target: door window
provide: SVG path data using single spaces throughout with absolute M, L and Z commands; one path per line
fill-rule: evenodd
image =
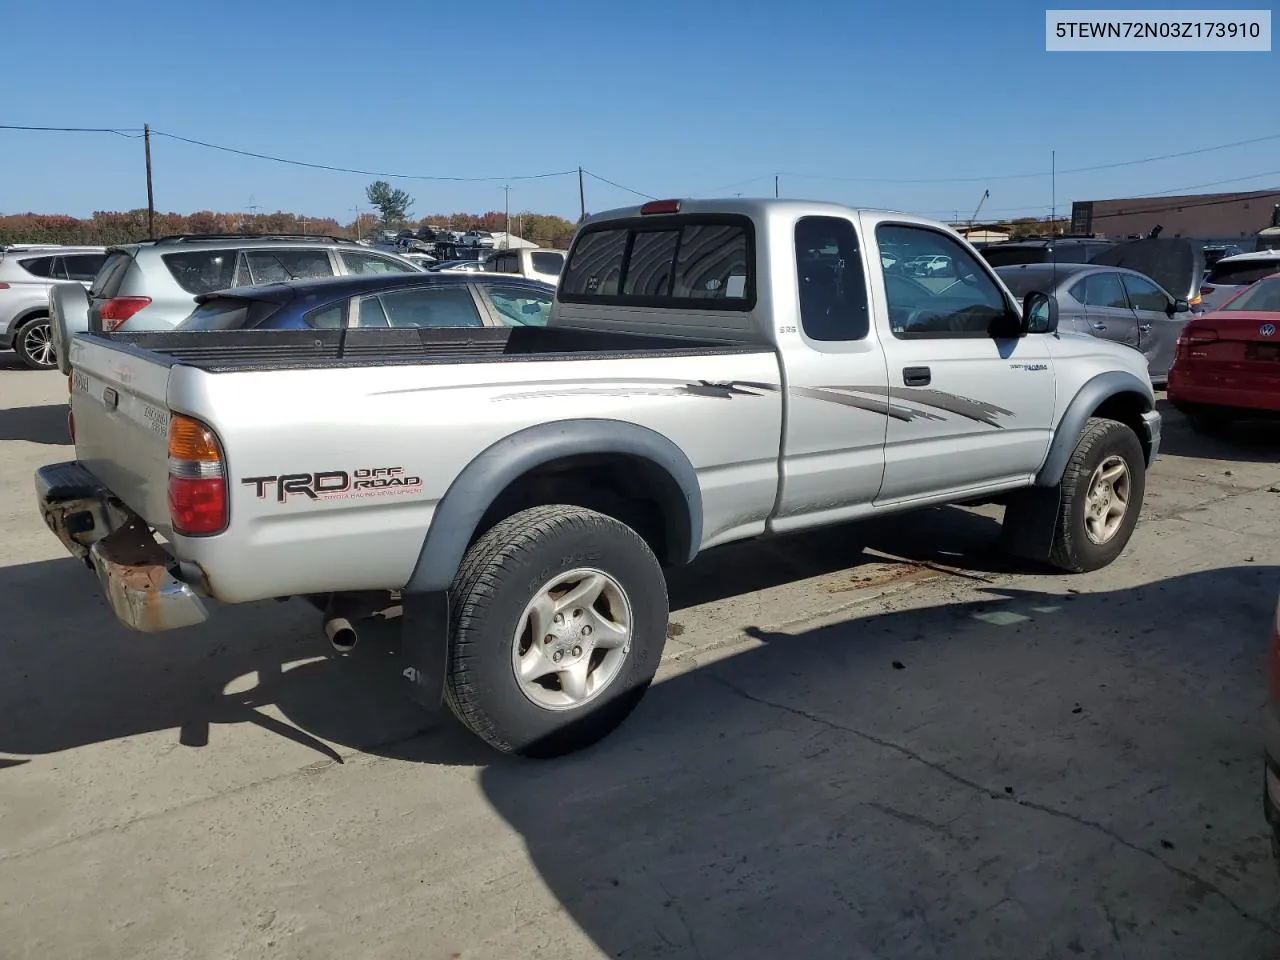
M 362 297 L 359 303 L 359 309 L 357 325 L 362 328 L 387 328 L 390 324 L 377 296 Z
M 306 323 L 313 328 L 322 329 L 339 329 L 346 326 L 346 321 L 348 301 L 341 302 L 321 309 L 308 314 L 305 318 Z
M 1170 306 L 1170 298 L 1150 280 L 1136 275 L 1124 274 L 1123 279 L 1124 286 L 1128 293 L 1130 302 L 1135 310 L 1166 312 Z
M 937 338 L 984 338 L 993 336 L 995 326 L 1009 317 L 1009 305 L 996 283 L 962 245 L 949 236 L 924 227 L 882 223 L 876 230 L 878 245 L 891 248 L 902 255 L 901 263 L 913 265 L 898 280 L 909 282 L 889 282 L 888 277 L 897 273 L 893 267 L 886 269 L 886 294 L 892 332 L 900 339 Z
M 253 249 L 244 251 L 244 259 L 252 284 L 260 284 L 312 278 L 329 277 L 333 275 L 332 266 L 326 250 Z
M 391 326 L 399 328 L 435 327 L 478 327 L 483 325 L 473 297 L 467 287 L 460 285 L 446 287 L 405 289 L 386 293 L 381 296 L 382 305 Z
M 18 261 L 20 265 L 28 274 L 39 277 L 48 278 L 52 276 L 54 261 L 55 257 L 39 257 L 20 260 Z
M 1109 272 L 1088 275 L 1071 287 L 1071 294 L 1079 301 L 1089 307 L 1128 309 L 1128 303 L 1118 274 Z
M 868 295 L 857 235 L 851 221 L 836 217 L 805 217 L 798 221 L 795 230 L 795 243 L 801 326 L 805 335 L 811 339 L 824 342 L 861 340 L 867 337 L 869 330 Z
M 485 285 L 482 289 L 506 325 L 515 326 L 546 326 L 552 303 L 552 295 L 535 292 L 523 287 L 496 285 Z
M 410 264 L 372 253 L 345 250 L 338 253 L 348 273 L 356 275 L 373 275 L 395 273 L 412 273 L 417 272 Z

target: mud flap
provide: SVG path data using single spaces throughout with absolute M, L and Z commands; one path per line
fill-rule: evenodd
M 409 697 L 430 712 L 439 710 L 443 702 L 449 647 L 449 602 L 446 590 L 426 593 L 405 593 L 402 599 L 403 609 L 400 638 L 400 669 Z
M 1016 492 L 1008 497 L 1001 535 L 1001 548 L 1010 555 L 1034 561 L 1049 562 L 1061 505 L 1061 485 L 1050 487 L 1031 487 Z

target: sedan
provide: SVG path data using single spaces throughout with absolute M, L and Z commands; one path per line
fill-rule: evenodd
M 179 332 L 197 330 L 388 328 L 460 328 L 490 326 L 546 326 L 556 288 L 543 283 L 500 276 L 420 273 L 392 275 L 333 278 L 241 288 L 199 296 L 197 309 L 175 329 Z
M 1069 263 L 999 266 L 996 271 L 1013 294 L 1020 299 L 1035 289 L 1054 296 L 1058 306 L 1059 329 L 1076 331 L 1131 346 L 1145 354 L 1152 383 L 1161 384 L 1167 381 L 1174 358 L 1179 335 L 1191 315 L 1188 300 L 1175 298 L 1149 278 L 1132 270 L 1102 265 Z
M 1231 419 L 1280 419 L 1280 273 L 1255 282 L 1213 312 L 1204 314 L 1187 324 L 1178 343 L 1178 352 L 1168 383 L 1168 400 L 1178 409 L 1188 415 L 1192 428 L 1209 433 Z

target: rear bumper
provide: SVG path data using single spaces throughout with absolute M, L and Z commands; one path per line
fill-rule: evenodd
M 1183 370 L 1171 371 L 1167 390 L 1169 401 L 1177 408 L 1218 407 L 1241 411 L 1258 411 L 1264 413 L 1280 413 L 1280 374 L 1254 377 L 1245 377 L 1214 374 L 1200 377 Z
M 1162 429 L 1162 416 L 1158 411 L 1152 410 L 1142 414 L 1142 420 L 1146 435 L 1144 444 L 1147 455 L 1147 466 L 1150 467 L 1158 455 L 1161 441 Z
M 38 508 L 47 525 L 71 553 L 86 562 L 95 572 L 118 620 L 133 629 L 150 633 L 197 624 L 208 618 L 208 609 L 192 586 L 175 575 L 179 565 L 173 556 L 158 543 L 145 521 L 113 496 L 94 476 L 77 462 L 72 461 L 39 467 L 34 477 Z

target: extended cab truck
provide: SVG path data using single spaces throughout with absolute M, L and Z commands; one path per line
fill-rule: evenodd
M 76 460 L 37 471 L 38 508 L 61 540 L 95 569 L 120 620 L 137 629 L 165 629 L 205 619 L 204 597 L 230 603 L 303 595 L 326 610 L 326 631 L 339 648 L 351 645 L 359 617 L 402 604 L 401 665 L 409 691 L 429 707 L 446 701 L 470 728 L 500 750 L 547 756 L 592 742 L 619 724 L 652 681 L 669 616 L 663 572 L 718 544 L 942 503 L 1003 499 L 1008 547 L 1073 572 L 1101 568 L 1121 553 L 1137 520 L 1161 425 L 1143 356 L 1133 349 L 1056 329 L 1053 302 L 1033 291 L 1020 307 L 974 250 L 945 226 L 903 214 L 785 201 L 659 201 L 593 217 L 577 233 L 547 328 L 77 335 L 70 350 Z M 957 267 L 949 278 L 907 276 L 900 264 L 942 255 Z

